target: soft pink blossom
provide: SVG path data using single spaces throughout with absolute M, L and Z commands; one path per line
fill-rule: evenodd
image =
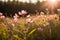
M 27 14 L 27 13 L 25 10 L 21 10 L 22 15 L 23 14 Z
M 30 23 L 31 21 L 30 17 L 29 19 L 28 17 L 26 20 L 27 23 Z
M 44 15 L 44 12 L 41 12 L 40 15 Z
M 33 21 L 32 19 L 30 23 L 33 23 Z
M 49 26 L 51 24 L 48 22 L 44 23 L 46 24 L 42 24 L 45 26 Z
M 14 21 L 17 22 L 18 20 L 18 18 L 14 18 Z
M 42 31 L 44 30 L 40 27 L 39 26 L 38 31 Z
M 3 18 L 5 18 L 5 16 L 0 16 Z
M 31 17 L 29 16 L 31 15 L 27 15 L 27 18 Z
M 15 24 L 14 23 L 11 24 L 14 28 Z
M 47 24 L 43 24 L 44 28 L 46 25 Z
M 20 12 L 17 13 L 20 15 L 22 15 L 22 13 Z
M 19 17 L 18 14 L 15 13 L 15 17 L 19 18 L 17 17 Z
M 13 16 L 15 22 L 19 21 L 18 20 L 18 16 L 19 18 L 18 14 L 15 13 L 15 16 Z
M 2 16 L 3 15 L 0 11 L 0 16 Z

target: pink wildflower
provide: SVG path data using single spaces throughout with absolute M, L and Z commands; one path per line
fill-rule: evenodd
M 44 12 L 39 13 L 42 15 L 44 15 Z
M 18 20 L 18 18 L 14 18 L 14 21 L 17 22 Z
M 14 23 L 11 24 L 14 28 L 15 24 Z
M 14 14 L 16 15 L 14 16 L 18 18 L 19 17 L 18 14 Z
M 5 16 L 1 16 L 1 18 L 5 18 Z
M 39 26 L 38 31 L 42 31 L 44 30 L 40 27 Z
M 30 23 L 31 21 L 30 17 L 29 19 L 28 17 L 26 20 L 27 23 Z
M 17 13 L 20 15 L 22 15 L 22 13 L 20 12 Z
M 2 16 L 3 15 L 0 11 L 0 16 Z
M 50 24 L 51 23 L 47 22 L 43 25 L 45 26 L 49 26 Z
M 27 14 L 27 13 L 25 10 L 21 10 L 22 15 L 23 14 Z

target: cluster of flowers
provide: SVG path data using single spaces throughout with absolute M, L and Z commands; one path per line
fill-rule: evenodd
M 5 15 L 4 17 L 3 13 L 0 12 L 0 18 L 5 18 Z
M 37 15 L 38 20 L 39 18 L 43 19 L 48 20 L 53 20 L 54 19 L 59 20 L 59 16 L 56 14 L 45 15 L 42 11 L 38 17 Z
M 45 15 L 44 12 L 41 12 L 40 15 L 33 17 L 35 18 L 30 18 L 30 15 L 28 15 L 26 20 L 28 23 L 32 23 L 32 22 L 40 19 L 43 20 L 47 21 L 54 20 L 59 20 L 59 16 L 56 14 Z M 47 25 L 49 25 L 48 21 L 46 24 Z
M 51 22 L 46 22 L 42 25 L 45 27 L 48 27 L 49 29 L 50 23 Z M 39 27 L 38 28 L 37 27 L 38 31 L 43 31 L 43 28 Z
M 27 15 L 27 17 L 26 18 L 24 17 L 24 18 L 22 17 L 23 19 L 26 19 L 22 21 L 24 24 L 21 23 L 21 22 L 18 21 L 21 21 L 21 20 L 19 20 L 19 15 L 24 15 L 28 13 L 26 11 L 22 10 L 21 12 L 18 12 L 18 14 L 16 12 L 15 15 L 13 16 L 14 19 L 13 20 L 9 18 L 6 18 L 6 23 L 8 24 L 6 26 L 8 26 L 6 27 L 6 32 L 8 32 L 6 34 L 10 34 L 6 36 L 11 36 L 11 39 L 15 35 L 17 34 L 18 37 L 20 38 L 18 35 L 22 35 L 20 33 L 21 32 L 24 36 L 21 36 L 25 38 L 25 34 L 29 32 L 29 34 L 28 35 L 32 34 L 33 32 L 35 32 L 36 29 L 37 35 L 38 33 L 45 33 L 47 27 L 49 30 L 48 31 L 50 31 L 51 34 L 51 24 L 50 24 L 50 21 L 43 21 L 41 22 L 42 19 L 46 20 L 47 19 L 51 20 L 59 16 L 57 14 L 53 14 L 53 15 L 46 15 L 42 11 L 41 14 L 33 17 L 33 16 L 30 15 Z M 0 13 L 0 18 L 5 18 L 2 13 Z M 48 36 L 49 33 L 46 32 Z M 43 23 L 41 25 L 39 23 Z M 12 33 L 12 36 L 10 35 Z M 18 24 L 17 22 L 19 22 Z M 25 23 L 27 23 L 26 25 Z M 35 21 L 37 21 L 35 22 Z M 38 23 L 38 22 L 40 22 Z M 54 26 L 52 25 L 52 26 Z M 4 29 L 2 28 L 2 29 Z M 30 30 L 32 30 L 30 31 Z M 5 32 L 5 31 L 3 33 Z M 14 33 L 16 33 L 14 34 Z M 40 19 L 41 19 L 41 20 Z M 26 21 L 26 22 L 25 22 Z M 33 22 L 34 22 L 34 23 Z M 38 24 L 38 25 L 37 25 Z M 37 31 L 38 31 L 38 32 Z M 44 34 L 43 35 L 44 35 Z M 13 40 L 13 39 L 12 40 Z
M 26 15 L 27 13 L 25 10 L 21 10 L 21 12 L 19 11 L 18 14 L 16 12 L 15 15 L 13 16 L 14 20 L 16 22 L 18 21 L 18 17 L 19 17 L 19 15 Z M 18 14 L 20 14 L 18 15 Z
M 27 14 L 27 11 L 23 10 L 22 9 L 20 13 L 20 10 L 18 13 L 19 15 L 23 15 Z
M 43 25 L 45 26 L 49 26 L 50 24 L 51 23 L 47 22 Z
M 54 19 L 54 18 L 57 19 L 58 18 L 58 15 L 57 14 L 53 14 L 53 15 L 45 15 L 44 12 L 41 12 L 40 15 L 38 15 L 37 17 L 35 16 L 34 18 L 31 18 L 30 15 L 27 15 L 26 21 L 27 23 L 32 23 L 33 21 L 35 21 L 41 18 L 41 19 L 44 19 L 45 20 L 47 19 L 48 20 L 49 19 L 50 20 Z M 26 15 L 27 14 L 27 11 L 24 10 L 21 10 L 21 12 L 19 11 L 18 14 L 16 12 L 15 15 L 13 16 L 14 20 L 16 22 L 18 21 L 19 15 Z M 0 18 L 5 18 L 5 16 L 2 13 L 0 13 Z M 18 15 L 18 14 L 20 14 Z
M 18 16 L 19 18 L 18 14 L 14 13 L 16 14 L 13 16 L 15 22 L 19 21 L 18 20 Z
M 26 19 L 27 24 L 28 23 L 32 23 L 33 21 L 30 17 L 30 15 L 28 15 Z
M 19 15 L 26 15 L 27 14 L 27 11 L 24 10 L 21 10 L 21 12 L 18 12 L 18 14 L 16 12 L 15 15 L 13 16 L 14 20 L 16 22 L 18 21 Z M 27 18 L 26 18 L 26 23 L 32 23 L 34 21 L 30 18 L 30 15 L 27 15 Z M 20 14 L 18 15 L 18 14 Z

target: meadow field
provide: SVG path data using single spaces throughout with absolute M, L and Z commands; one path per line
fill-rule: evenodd
M 42 13 L 39 15 L 27 15 L 25 18 L 24 15 L 20 13 L 19 14 L 19 15 L 17 14 L 15 14 L 12 18 L 8 17 L 5 17 L 1 12 L 0 14 L 0 40 L 60 40 L 60 19 L 58 14 L 51 14 L 47 15 L 43 13 Z M 24 16 L 20 16 L 18 16 L 20 15 L 22 15 Z

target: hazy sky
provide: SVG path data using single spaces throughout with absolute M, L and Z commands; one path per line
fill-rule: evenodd
M 36 0 L 15 0 L 16 1 L 21 2 L 25 2 L 29 3 L 31 1 L 31 3 L 36 3 L 38 1 Z M 4 2 L 8 2 L 8 0 L 5 0 L 0 0 L 0 1 Z M 39 0 L 40 2 L 45 1 L 47 0 Z M 12 2 L 13 0 L 9 0 L 10 1 Z

